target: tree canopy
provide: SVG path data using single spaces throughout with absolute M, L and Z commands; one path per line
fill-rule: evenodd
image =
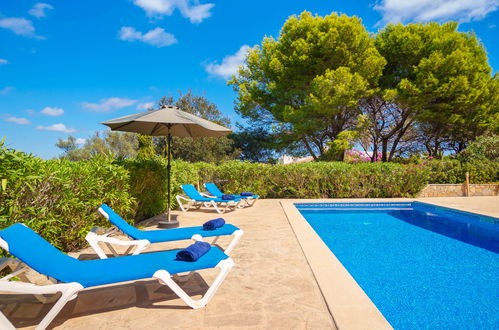
M 446 150 L 461 151 L 474 139 L 484 133 L 499 130 L 499 76 L 492 76 L 485 49 L 473 33 L 458 31 L 458 24 L 453 22 L 446 23 L 390 24 L 375 34 L 368 34 L 359 18 L 333 14 L 322 17 L 305 12 L 298 16 L 291 16 L 284 24 L 278 38 L 267 37 L 258 45 L 249 50 L 244 64 L 229 83 L 237 93 L 236 111 L 254 124 L 265 128 L 274 138 L 273 148 L 298 144 L 315 158 L 324 154 L 341 159 L 338 147 L 350 145 L 352 141 L 345 144 L 345 136 L 354 137 L 372 156 L 373 161 L 380 158 L 384 161 L 390 161 L 395 157 L 416 152 L 425 152 L 434 157 Z
M 263 126 L 271 127 L 277 138 L 284 139 L 287 143 L 301 141 L 309 152 L 315 157 L 322 154 L 328 141 L 334 140 L 339 133 L 352 125 L 358 113 L 357 108 L 358 100 L 371 94 L 386 62 L 374 46 L 374 41 L 364 27 L 359 18 L 333 14 L 323 17 L 304 12 L 298 16 L 292 16 L 285 23 L 278 38 L 266 37 L 261 44 L 249 50 L 245 64 L 229 83 L 238 94 L 235 111 Z

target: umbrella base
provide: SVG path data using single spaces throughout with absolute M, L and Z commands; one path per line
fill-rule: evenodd
M 177 220 L 173 220 L 171 221 L 162 221 L 158 222 L 158 227 L 161 228 L 175 228 L 179 226 L 179 221 Z
M 166 220 L 162 220 L 157 223 L 157 226 L 160 228 L 175 228 L 179 226 L 179 224 L 178 215 L 174 214 L 171 214 L 171 216 L 170 221 Z M 167 219 L 167 214 L 166 217 Z

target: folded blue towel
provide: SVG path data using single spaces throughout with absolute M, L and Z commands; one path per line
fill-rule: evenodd
M 198 259 L 209 251 L 211 247 L 209 243 L 200 241 L 198 241 L 184 249 L 179 251 L 176 256 L 177 260 L 186 261 L 197 261 Z
M 224 200 L 234 200 L 235 198 L 235 196 L 231 195 L 223 195 L 222 198 Z
M 239 195 L 242 196 L 246 196 L 244 197 L 249 196 L 253 196 L 254 194 L 250 192 L 243 192 Z
M 215 218 L 217 219 L 210 220 L 203 224 L 203 229 L 206 230 L 214 230 L 221 227 L 225 224 L 225 220 L 222 218 Z

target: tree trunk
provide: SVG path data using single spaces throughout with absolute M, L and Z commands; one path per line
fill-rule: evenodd
M 304 143 L 306 148 L 311 155 L 314 159 L 315 160 L 319 159 L 317 157 L 310 146 L 309 142 L 307 141 L 305 137 L 303 137 L 302 140 Z

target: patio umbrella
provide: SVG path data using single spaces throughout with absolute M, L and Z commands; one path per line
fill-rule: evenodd
M 166 224 L 172 225 L 177 223 L 177 221 L 171 221 L 170 212 L 170 201 L 171 189 L 170 185 L 171 171 L 171 144 L 172 136 L 185 137 L 209 137 L 224 136 L 230 133 L 230 129 L 183 111 L 174 106 L 167 106 L 157 110 L 138 113 L 106 121 L 101 123 L 109 127 L 114 131 L 123 131 L 136 133 L 153 136 L 167 136 L 168 150 L 168 166 L 167 164 L 168 179 L 167 183 L 168 189 L 168 201 L 167 220 Z

